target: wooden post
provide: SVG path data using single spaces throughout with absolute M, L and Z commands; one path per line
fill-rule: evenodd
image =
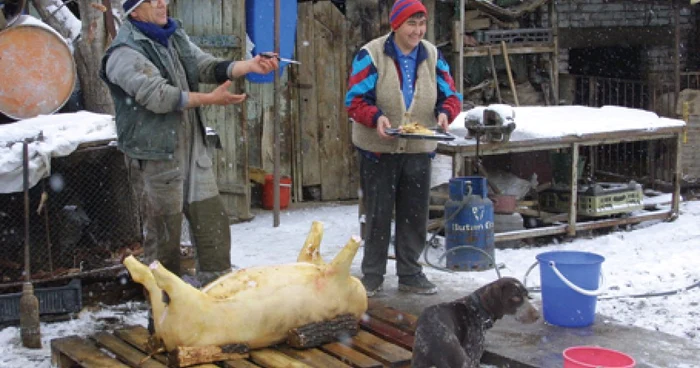
M 671 151 L 673 152 L 675 160 L 673 162 L 673 183 L 672 206 L 672 219 L 676 219 L 679 215 L 679 208 L 681 192 L 682 164 L 682 150 L 683 144 L 682 139 L 683 133 L 677 133 L 675 140 L 675 147 Z
M 552 77 L 553 91 L 552 95 L 554 99 L 554 104 L 559 105 L 559 57 L 558 34 L 558 13 L 557 13 L 555 1 L 550 1 L 548 6 L 550 25 L 552 30 L 553 46 L 553 52 L 551 65 L 553 74 Z
M 278 227 L 280 223 L 280 163 L 281 159 L 280 134 L 279 92 L 280 88 L 280 77 L 278 71 L 274 71 L 273 114 L 273 134 L 274 148 L 273 146 L 274 164 L 273 172 L 274 200 L 274 205 L 273 226 Z M 275 0 L 274 21 L 274 48 L 276 53 L 280 55 L 280 0 Z
M 435 27 L 435 21 L 436 17 L 435 10 L 436 9 L 435 4 L 435 0 L 423 0 L 424 6 L 426 7 L 428 20 L 427 25 L 426 39 L 433 44 L 437 43 L 436 42 Z
M 676 105 L 679 99 L 680 89 L 680 45 L 681 39 L 680 32 L 680 4 L 673 2 L 674 14 L 675 31 L 674 46 L 674 82 L 675 88 L 674 90 L 675 94 L 673 107 L 672 111 L 674 111 L 673 115 L 675 116 Z
M 571 172 L 570 181 L 570 204 L 568 218 L 567 234 L 573 237 L 576 233 L 577 209 L 577 199 L 578 190 L 577 186 L 578 180 L 579 143 L 573 143 L 571 147 L 571 164 L 570 168 Z

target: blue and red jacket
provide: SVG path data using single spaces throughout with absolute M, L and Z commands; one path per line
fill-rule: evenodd
M 378 118 L 384 114 L 376 105 L 376 96 L 377 70 L 367 50 L 361 49 L 356 55 L 353 61 L 351 73 L 348 82 L 348 91 L 346 95 L 345 104 L 350 117 L 356 122 L 372 128 L 376 126 Z M 435 116 L 445 112 L 450 122 L 462 111 L 462 96 L 456 90 L 453 79 L 449 71 L 449 66 L 438 49 L 438 58 L 436 66 L 437 86 L 437 99 L 435 109 Z M 403 83 L 403 76 L 393 44 L 393 32 L 384 45 L 384 53 L 392 59 L 401 78 L 400 83 Z M 416 61 L 416 68 L 427 58 L 428 54 L 423 45 L 419 43 Z

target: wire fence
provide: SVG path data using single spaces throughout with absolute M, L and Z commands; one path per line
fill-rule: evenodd
M 125 254 L 140 254 L 140 227 L 135 204 L 128 181 L 123 155 L 116 147 L 107 145 L 80 149 L 68 156 L 51 159 L 51 176 L 42 180 L 29 190 L 29 212 L 25 213 L 23 192 L 0 195 L 0 287 L 4 288 L 24 282 L 25 268 L 25 243 L 29 245 L 30 271 L 32 281 L 36 282 L 77 277 L 92 273 L 118 268 Z M 25 237 L 25 220 L 29 219 L 29 238 Z

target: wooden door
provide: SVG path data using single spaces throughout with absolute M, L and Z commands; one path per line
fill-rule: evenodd
M 223 149 L 216 150 L 213 158 L 218 187 L 231 221 L 236 222 L 252 218 L 250 210 L 250 192 L 248 184 L 248 132 L 243 114 L 245 109 L 244 105 L 222 106 L 207 106 L 202 109 L 205 125 L 217 129 Z M 191 40 L 206 52 L 218 57 L 231 60 L 241 60 L 244 53 L 245 42 L 245 2 L 233 0 L 171 0 L 170 11 L 171 16 L 180 19 Z M 234 88 L 237 93 L 243 93 L 245 83 L 242 78 L 234 83 Z M 205 92 L 213 90 L 217 85 L 201 84 L 200 91 Z
M 359 185 L 357 163 L 354 149 L 351 142 L 351 129 L 344 103 L 348 76 L 347 51 L 347 28 L 345 17 L 331 2 L 303 2 L 298 4 L 299 17 L 297 31 L 297 59 L 302 63 L 297 72 L 295 85 L 298 104 L 298 116 L 295 133 L 295 148 L 298 153 L 295 157 L 295 166 L 302 179 L 303 187 L 320 187 L 320 198 L 316 198 L 324 201 L 356 198 Z

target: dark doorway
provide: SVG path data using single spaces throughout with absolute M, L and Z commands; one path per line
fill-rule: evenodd
M 637 108 L 647 108 L 649 101 L 649 91 L 647 83 L 643 82 L 642 49 L 638 47 L 630 47 L 619 46 L 615 47 L 595 47 L 571 49 L 569 53 L 569 68 L 571 75 L 575 76 L 575 90 L 572 103 L 588 106 L 600 107 L 606 105 L 613 105 Z
M 571 49 L 569 53 L 569 70 L 571 74 L 579 75 L 626 79 L 638 80 L 642 78 L 641 65 L 641 49 L 637 47 L 621 47 L 593 47 L 587 48 Z

